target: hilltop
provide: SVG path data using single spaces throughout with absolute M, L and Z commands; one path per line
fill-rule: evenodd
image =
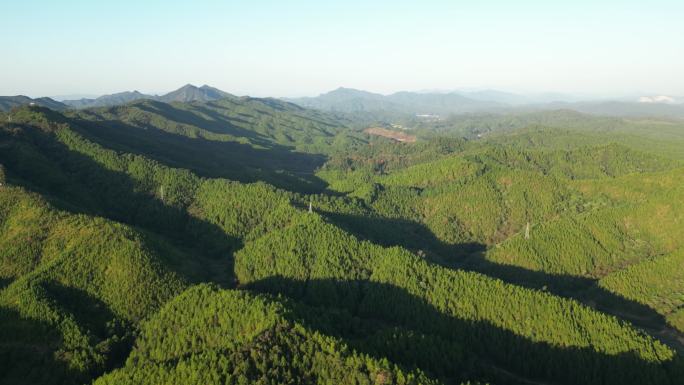
M 121 105 L 138 100 L 155 100 L 165 102 L 186 102 L 199 101 L 203 102 L 232 97 L 234 96 L 211 86 L 205 85 L 198 87 L 191 84 L 188 84 L 178 89 L 159 96 L 144 94 L 137 91 L 129 91 L 108 95 L 104 95 L 94 99 L 65 100 L 62 102 L 70 107 L 77 108 L 107 107 Z
M 22 95 L 16 96 L 0 96 L 0 111 L 8 111 L 13 108 L 21 106 L 32 105 L 36 105 L 49 108 L 56 110 L 63 110 L 69 107 L 65 104 L 46 97 L 38 98 L 33 99 Z

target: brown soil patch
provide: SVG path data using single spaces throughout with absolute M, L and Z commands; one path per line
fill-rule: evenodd
M 373 127 L 365 129 L 364 132 L 373 135 L 385 137 L 400 142 L 408 143 L 412 143 L 416 141 L 416 137 L 402 132 L 393 131 L 379 127 Z

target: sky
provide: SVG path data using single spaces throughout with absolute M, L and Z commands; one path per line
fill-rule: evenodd
M 571 1 L 439 1 L 435 0 L 401 1 L 251 0 L 247 1 L 101 0 L 3 0 L 0 4 L 0 95 L 24 94 L 32 97 L 77 94 L 104 94 L 133 89 L 148 93 L 166 93 L 187 83 L 208 84 L 238 95 L 267 96 L 313 96 L 341 86 L 383 93 L 407 90 L 497 89 L 522 93 L 559 92 L 589 95 L 684 95 L 684 1 L 579 0 Z

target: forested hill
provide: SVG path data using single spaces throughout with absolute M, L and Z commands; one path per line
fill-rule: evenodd
M 63 384 L 248 384 L 680 384 L 684 378 L 684 361 L 681 356 L 684 313 L 678 263 L 682 261 L 682 166 L 672 154 L 632 145 L 628 138 L 643 137 L 660 144 L 653 130 L 619 127 L 608 140 L 588 143 L 582 129 L 563 130 L 563 146 L 538 146 L 557 137 L 558 129 L 523 131 L 535 140 L 522 140 L 518 129 L 471 141 L 456 135 L 419 135 L 416 143 L 398 143 L 349 128 L 354 122 L 277 100 L 230 97 L 217 100 L 169 104 L 151 100 L 62 113 L 38 106 L 13 109 L 11 122 L 0 116 L 0 383 Z
M 217 100 L 234 96 L 211 86 L 205 85 L 198 87 L 191 84 L 188 84 L 178 89 L 163 95 L 154 95 L 144 94 L 137 91 L 131 91 L 121 92 L 109 95 L 105 95 L 92 99 L 66 100 L 62 102 L 70 107 L 79 109 L 83 108 L 106 107 L 118 106 L 138 100 L 155 100 L 165 102 L 187 102 L 198 101 L 203 102 Z
M 302 106 L 321 110 L 352 113 L 367 112 L 386 112 L 398 114 L 424 114 L 445 115 L 468 112 L 495 111 L 504 109 L 506 105 L 493 101 L 474 99 L 455 93 L 433 93 L 399 92 L 389 95 L 384 95 L 358 90 L 346 88 L 340 88 L 315 97 L 309 97 L 286 99 Z
M 354 89 L 342 87 L 314 97 L 287 98 L 287 100 L 305 107 L 328 111 L 351 113 L 356 116 L 391 117 L 395 119 L 417 117 L 424 121 L 440 120 L 453 115 L 479 113 L 499 113 L 514 114 L 518 113 L 569 110 L 599 116 L 634 118 L 650 117 L 684 119 L 684 105 L 680 99 L 667 103 L 639 102 L 635 100 L 597 100 L 577 101 L 575 97 L 567 95 L 550 95 L 526 96 L 491 90 L 466 92 L 462 91 L 440 92 L 417 92 L 403 91 L 385 95 Z M 560 100 L 575 100 L 573 102 Z
M 187 168 L 202 176 L 227 178 L 244 182 L 265 181 L 274 185 L 298 191 L 320 191 L 325 187 L 314 174 L 314 170 L 325 162 L 325 155 L 337 148 L 345 148 L 361 140 L 344 126 L 344 122 L 323 113 L 304 109 L 293 104 L 272 99 L 261 99 L 245 97 L 230 97 L 215 101 L 186 103 L 166 103 L 150 100 L 142 100 L 121 106 L 71 111 L 66 115 L 78 124 L 76 130 L 94 141 L 103 142 L 115 150 L 139 154 L 175 167 Z
M 23 106 L 32 105 L 36 105 L 50 108 L 56 110 L 63 110 L 69 107 L 62 103 L 47 97 L 37 98 L 33 99 L 26 96 L 20 95 L 16 96 L 0 96 L 0 111 L 8 111 L 13 108 Z

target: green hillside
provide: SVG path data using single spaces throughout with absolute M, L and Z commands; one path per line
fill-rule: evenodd
M 37 98 L 33 99 L 23 95 L 18 95 L 16 96 L 0 96 L 0 112 L 6 112 L 14 108 L 22 106 L 36 105 L 58 110 L 65 110 L 68 106 L 62 103 L 47 97 Z
M 125 366 L 97 380 L 95 384 L 146 384 L 169 383 L 200 384 L 214 383 L 237 384 L 259 383 L 268 384 L 298 383 L 413 384 L 438 384 L 437 380 L 427 378 L 424 373 L 404 371 L 394 364 L 352 351 L 340 340 L 310 329 L 297 321 L 291 310 L 279 302 L 267 297 L 249 295 L 243 292 L 217 289 L 209 286 L 201 285 L 192 288 L 176 298 L 142 326 L 141 334 Z
M 661 376 L 665 382 L 667 369 L 661 374 L 638 362 L 667 362 L 673 359 L 671 350 L 611 318 L 569 301 L 531 290 L 523 289 L 475 273 L 454 271 L 435 266 L 400 248 L 385 249 L 355 240 L 313 214 L 279 232 L 273 232 L 247 246 L 236 255 L 236 275 L 247 288 L 285 294 L 314 306 L 341 307 L 359 318 L 383 322 L 388 327 L 408 328 L 419 335 L 426 334 L 443 339 L 441 349 L 463 351 L 459 361 L 455 356 L 442 366 L 424 361 L 441 353 L 421 351 L 422 358 L 408 354 L 409 359 L 428 366 L 441 375 L 454 376 L 458 370 L 471 370 L 483 374 L 493 370 L 482 363 L 492 360 L 491 365 L 534 378 L 543 377 L 566 383 L 595 382 L 596 367 L 626 375 L 619 381 L 617 376 L 602 381 L 621 383 L 631 377 L 644 375 L 643 379 Z M 634 355 L 638 360 L 613 361 L 600 355 Z M 587 366 L 570 374 L 564 370 L 570 362 Z M 553 350 L 553 346 L 579 349 L 575 355 Z M 389 350 L 404 360 L 407 354 L 391 346 Z M 521 343 L 520 336 L 541 344 Z M 392 344 L 386 340 L 374 340 L 369 343 Z M 519 362 L 515 358 L 525 356 L 527 361 Z M 537 363 L 532 366 L 525 364 L 530 361 Z M 410 333 L 403 338 L 412 338 Z
M 600 280 L 600 285 L 609 291 L 617 293 L 627 298 L 651 307 L 666 317 L 669 322 L 680 331 L 684 331 L 684 326 L 679 314 L 684 305 L 684 271 L 680 268 L 684 262 L 684 249 L 679 249 L 678 251 L 642 261 L 623 270 L 618 271 L 605 277 Z
M 599 277 L 644 258 L 672 251 L 681 245 L 680 238 L 675 235 L 681 226 L 683 190 L 682 169 L 676 169 L 668 172 L 655 174 L 645 178 L 633 175 L 612 179 L 576 183 L 577 188 L 589 198 L 602 203 L 601 207 L 573 216 L 569 216 L 535 226 L 529 240 L 520 236 L 511 238 L 492 251 L 489 256 L 492 260 L 550 272 Z
M 358 141 L 358 137 L 350 136 L 342 124 L 328 116 L 273 99 L 260 99 L 232 97 L 206 103 L 170 104 L 148 100 L 135 102 L 129 105 L 72 112 L 70 116 L 77 124 L 77 129 L 80 134 L 96 142 L 103 142 L 115 150 L 143 155 L 175 167 L 187 168 L 201 175 L 211 177 L 223 177 L 245 182 L 264 181 L 293 190 L 314 191 L 324 187 L 318 179 L 313 176 L 313 171 L 325 161 L 324 154 Z
M 3 230 L 0 242 L 0 275 L 5 287 L 0 294 L 3 382 L 72 383 L 83 381 L 108 368 L 125 353 L 131 337 L 129 325 L 151 314 L 163 303 L 178 293 L 187 284 L 182 274 L 174 271 L 170 266 L 186 264 L 182 254 L 152 236 L 109 220 L 57 210 L 41 198 L 18 187 L 3 186 L 0 191 Z
M 564 146 L 520 142 L 529 129 L 509 128 L 479 140 L 437 131 L 410 144 L 372 137 L 354 128 L 355 122 L 276 100 L 229 97 L 220 100 L 170 104 L 149 100 L 118 106 L 61 113 L 37 106 L 13 109 L 11 121 L 0 124 L 0 383 L 69 384 L 94 383 L 293 383 L 422 384 L 438 383 L 679 384 L 684 376 L 681 348 L 683 303 L 681 284 L 682 169 L 668 146 L 661 152 L 607 136 L 593 144 L 577 126 L 560 129 L 561 119 L 534 133 L 544 139 L 560 132 Z M 633 134 L 618 124 L 615 138 Z

